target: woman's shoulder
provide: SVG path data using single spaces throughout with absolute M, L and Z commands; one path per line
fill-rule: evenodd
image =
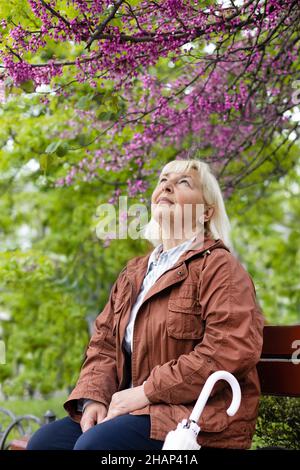
M 250 278 L 252 282 L 247 266 L 238 254 L 232 250 L 230 251 L 222 247 L 218 247 L 211 251 L 206 262 L 206 272 L 209 273 L 215 274 L 218 272 L 227 272 L 229 277 L 242 280 L 246 278 Z
M 126 274 L 140 269 L 147 265 L 150 254 L 145 254 L 147 255 L 142 255 L 134 257 L 128 260 L 119 273 L 116 280 L 116 284 L 121 284 L 122 280 L 126 278 Z
M 134 269 L 139 267 L 147 263 L 151 253 L 150 251 L 149 253 L 142 255 L 137 256 L 132 258 L 128 260 L 122 271 L 124 271 L 128 269 Z

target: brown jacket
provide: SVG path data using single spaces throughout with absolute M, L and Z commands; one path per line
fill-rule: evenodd
M 260 358 L 262 343 L 263 318 L 257 302 L 254 285 L 248 273 L 221 240 L 213 240 L 206 237 L 200 247 L 198 238 L 172 267 L 159 278 L 147 293 L 136 317 L 133 338 L 133 348 L 131 365 L 133 386 L 141 385 L 145 381 L 144 390 L 151 404 L 131 414 L 151 414 L 151 439 L 164 440 L 168 432 L 176 427 L 181 420 L 188 417 L 208 376 L 218 370 L 225 370 L 234 374 L 240 383 L 242 394 L 242 402 L 239 410 L 235 416 L 229 418 L 225 412 L 231 401 L 231 392 L 225 382 L 219 382 L 215 387 L 199 421 L 201 428 L 197 441 L 204 446 L 231 448 L 249 448 L 255 428 L 260 390 L 258 377 L 255 365 Z M 121 272 L 112 288 L 108 302 L 95 323 L 95 332 L 91 338 L 79 379 L 75 388 L 64 405 L 72 418 L 79 422 L 81 416 L 77 409 L 77 400 L 83 397 L 101 402 L 108 406 L 114 393 L 125 388 L 126 367 L 122 343 L 132 307 L 137 297 L 147 269 L 149 255 L 131 259 Z

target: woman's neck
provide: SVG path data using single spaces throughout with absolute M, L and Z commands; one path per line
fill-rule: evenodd
M 166 251 L 172 248 L 181 244 L 187 240 L 187 238 L 177 239 L 171 238 L 167 238 L 169 239 L 162 239 L 163 251 Z
M 187 233 L 183 232 L 182 237 L 176 237 L 175 239 L 174 232 L 170 233 L 167 233 L 167 236 L 164 236 L 164 231 L 161 231 L 161 237 L 163 249 L 163 251 L 166 251 L 179 245 L 192 238 L 196 236 L 200 233 L 201 229 L 201 227 L 196 228 L 198 229 L 195 228 Z

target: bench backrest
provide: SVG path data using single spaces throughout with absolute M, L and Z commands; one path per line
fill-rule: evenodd
M 265 326 L 264 331 L 264 336 L 263 349 L 260 361 L 257 367 L 260 379 L 262 394 L 283 396 L 300 397 L 300 325 L 295 325 L 291 326 Z

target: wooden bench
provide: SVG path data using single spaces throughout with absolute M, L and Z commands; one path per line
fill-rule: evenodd
M 300 397 L 300 325 L 294 325 L 292 326 L 265 326 L 264 331 L 264 336 L 263 349 L 260 361 L 257 367 L 261 385 L 261 394 L 268 395 L 294 397 Z
M 29 437 L 27 436 L 23 436 L 18 439 L 14 439 L 11 443 L 9 450 L 26 450 L 27 445 L 29 440 Z
M 261 384 L 261 394 L 268 395 L 292 397 L 300 397 L 300 324 L 293 326 L 265 326 L 264 331 L 264 336 L 263 349 L 260 361 L 257 366 Z M 29 438 L 22 438 L 24 439 L 11 442 L 10 450 L 25 450 Z

